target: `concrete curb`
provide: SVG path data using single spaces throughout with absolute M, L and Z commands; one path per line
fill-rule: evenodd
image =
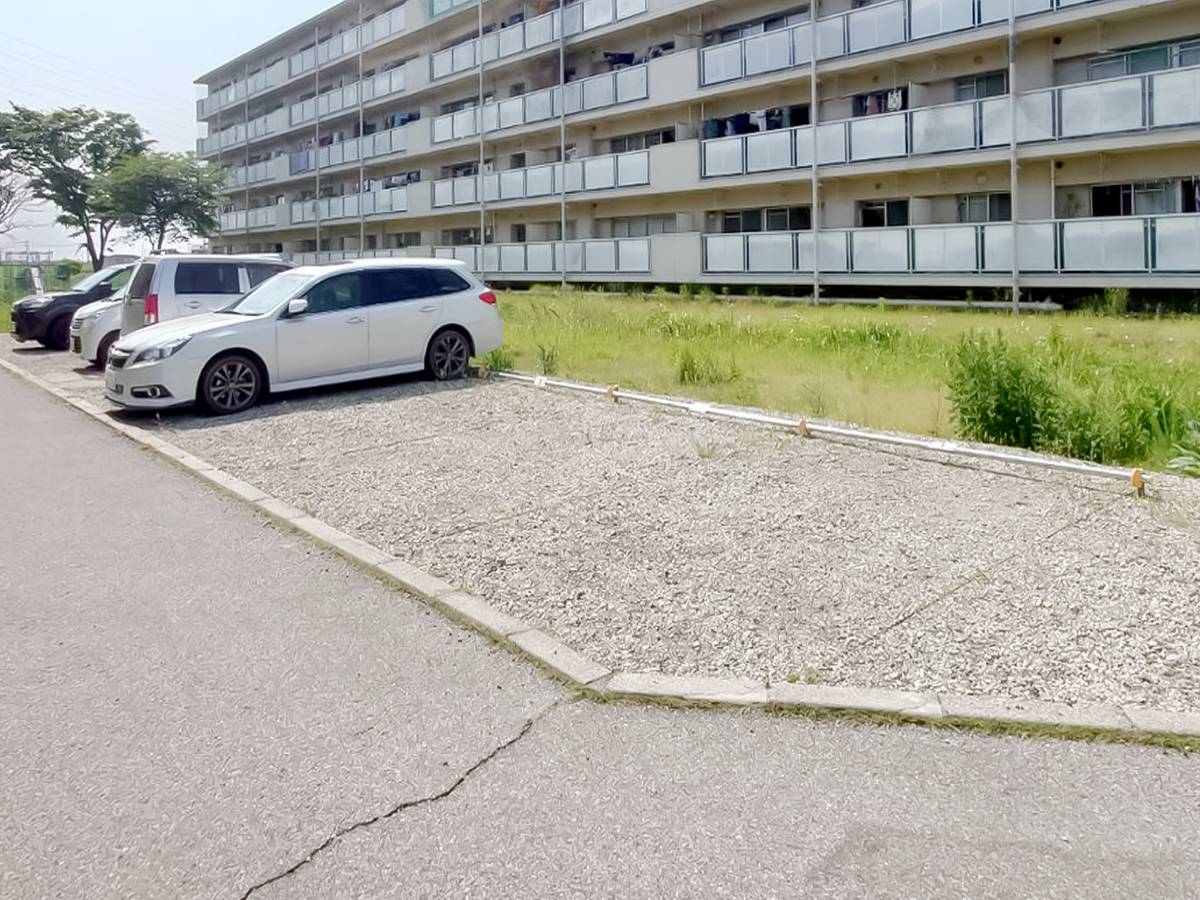
M 448 617 L 537 664 L 571 689 L 600 702 L 627 701 L 670 705 L 756 709 L 771 713 L 813 716 L 836 716 L 1003 733 L 1142 744 L 1200 752 L 1200 713 L 1180 713 L 1135 707 L 1079 706 L 883 689 L 783 683 L 770 685 L 743 679 L 614 672 L 542 632 L 493 607 L 483 600 L 297 509 L 139 427 L 120 422 L 92 403 L 78 398 L 2 358 L 1 367 L 245 503 L 271 519 L 332 550 L 381 581 L 395 585 Z

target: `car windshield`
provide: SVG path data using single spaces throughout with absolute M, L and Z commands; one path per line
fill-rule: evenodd
M 272 311 L 284 301 L 291 298 L 295 292 L 311 281 L 312 275 L 293 273 L 283 273 L 271 277 L 229 306 L 220 311 L 224 313 L 249 316 L 263 315 Z
M 111 279 L 120 271 L 122 267 L 109 267 L 93 273 L 83 278 L 70 289 L 76 292 L 85 293 L 100 284 Z

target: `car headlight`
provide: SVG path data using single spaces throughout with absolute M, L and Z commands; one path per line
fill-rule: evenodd
M 148 348 L 141 351 L 135 356 L 130 365 L 134 365 L 162 361 L 174 355 L 190 341 L 192 337 L 183 337 L 171 341 L 164 344 Z
M 46 306 L 51 302 L 51 298 L 38 298 L 36 299 L 26 300 L 21 305 L 23 309 L 28 310 L 40 309 Z

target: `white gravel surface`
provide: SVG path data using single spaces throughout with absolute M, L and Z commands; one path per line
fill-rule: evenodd
M 1140 502 L 1114 482 L 794 437 L 778 432 L 501 382 L 445 388 L 412 381 L 293 396 L 234 419 L 208 420 L 180 414 L 162 418 L 164 437 L 292 504 L 470 590 L 615 669 L 949 691 L 1074 702 L 1142 704 L 1200 711 L 1200 483 L 1160 477 L 1149 499 Z

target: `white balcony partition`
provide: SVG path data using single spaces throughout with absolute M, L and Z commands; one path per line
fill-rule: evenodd
M 485 131 L 490 132 L 551 119 L 557 116 L 560 97 L 565 96 L 567 115 L 645 99 L 649 96 L 649 77 L 647 64 L 617 70 L 569 83 L 564 90 L 550 88 L 484 106 L 482 119 Z M 478 135 L 478 107 L 471 108 L 435 118 L 432 122 L 432 140 L 434 144 Z
M 745 141 L 746 153 L 745 169 L 749 173 L 786 169 L 794 166 L 794 141 L 790 130 L 776 130 L 748 136 Z
M 886 273 L 909 272 L 908 228 L 867 228 L 850 231 L 850 245 L 853 269 L 857 272 Z
M 849 120 L 851 161 L 869 160 L 905 156 L 907 152 L 907 113 L 895 113 L 883 115 L 869 116 Z
M 1145 124 L 1142 102 L 1143 83 L 1141 78 L 1123 78 L 1068 86 L 1059 89 L 1061 137 L 1077 137 L 1141 129 Z
M 1138 216 L 1106 219 L 1084 219 L 1066 220 L 1061 223 L 1062 237 L 1062 270 L 1069 272 L 1126 272 L 1147 270 L 1146 222 Z
M 912 229 L 913 270 L 919 272 L 972 272 L 979 269 L 977 239 L 978 229 L 973 224 L 961 225 L 940 225 L 916 227 Z
M 478 38 L 473 38 L 433 54 L 431 61 L 432 78 L 435 80 L 470 70 L 478 66 L 480 52 L 485 63 L 491 62 L 554 43 L 558 40 L 560 26 L 559 11 L 553 11 L 528 20 L 505 27 L 484 36 L 480 51 Z M 587 0 L 566 9 L 567 35 L 572 36 L 646 13 L 646 0 Z
M 746 235 L 747 246 L 746 254 L 747 272 L 780 273 L 794 271 L 796 263 L 795 258 L 795 238 L 791 232 L 767 233 Z
M 594 157 L 566 164 L 566 191 L 570 193 L 649 185 L 649 151 L 636 151 L 632 153 Z M 542 197 L 557 193 L 563 176 L 560 163 L 487 174 L 484 179 L 484 198 L 487 202 L 508 201 Z M 477 178 L 473 175 L 433 182 L 433 204 L 435 208 L 476 203 Z
M 1200 215 L 1165 216 L 1157 217 L 1154 221 L 1155 243 L 1155 267 L 1156 271 L 1175 272 L 1200 272 Z
M 1021 223 L 1017 227 L 1019 247 L 1019 268 L 1024 272 L 1044 273 L 1056 271 L 1057 267 L 1055 250 L 1057 242 L 1056 227 L 1053 222 Z M 982 233 L 984 249 L 984 270 L 990 272 L 1012 272 L 1012 226 L 1008 223 L 996 223 L 982 226 Z
M 878 3 L 863 7 L 843 14 L 845 18 L 849 52 L 854 53 L 902 43 L 906 40 L 906 3 L 902 0 L 891 0 L 891 2 Z
M 817 129 L 817 148 L 820 165 L 838 164 L 847 162 L 847 141 L 845 124 L 840 123 L 820 124 Z M 801 168 L 812 167 L 812 126 L 805 126 L 794 129 L 795 141 L 796 165 Z
M 1151 76 L 1152 122 L 1155 127 L 1165 127 L 1200 123 L 1200 66 L 1158 73 Z
M 968 29 L 975 24 L 973 16 L 973 5 L 954 0 L 910 0 L 910 34 L 912 40 Z
M 460 260 L 478 274 L 500 274 L 544 276 L 560 272 L 565 261 L 567 273 L 586 275 L 650 274 L 652 265 L 652 252 L 650 239 L 633 239 L 570 241 L 565 246 L 558 242 L 491 244 L 485 246 L 481 255 L 479 246 L 439 247 L 432 249 L 436 257 Z
M 913 154 L 920 154 L 972 149 L 976 148 L 976 105 L 972 103 L 955 104 L 916 109 L 911 112 L 912 150 Z

